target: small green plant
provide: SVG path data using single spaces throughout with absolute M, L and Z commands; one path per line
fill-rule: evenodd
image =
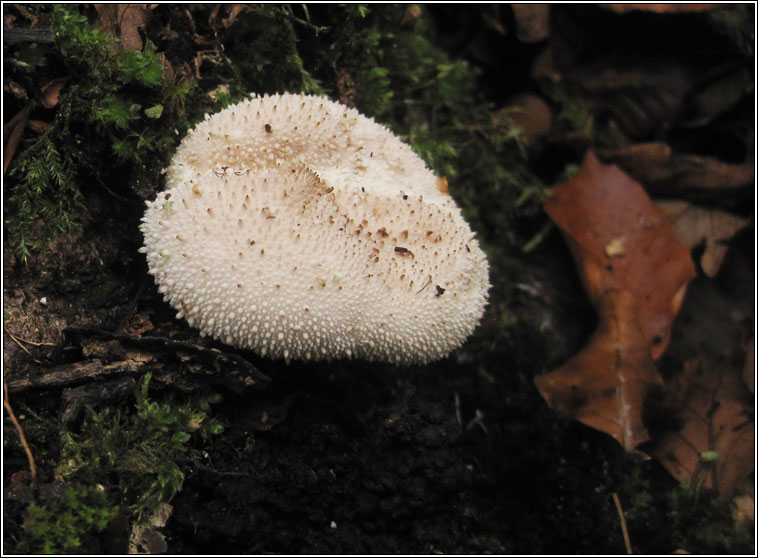
M 221 423 L 209 415 L 211 405 L 220 401 L 220 395 L 196 396 L 180 404 L 172 400 L 161 403 L 151 400 L 147 394 L 152 374 L 148 374 L 139 382 L 135 392 L 136 402 L 133 412 L 112 411 L 107 408 L 97 412 L 90 408 L 79 433 L 64 431 L 61 436 L 62 454 L 57 472 L 67 479 L 78 479 L 83 482 L 111 485 L 129 511 L 139 519 L 162 503 L 170 501 L 183 485 L 185 466 L 200 461 L 200 451 L 190 444 L 192 437 L 197 435 L 203 442 L 223 431 Z
M 100 487 L 78 486 L 67 487 L 60 497 L 43 504 L 31 503 L 26 510 L 23 528 L 23 535 L 15 550 L 19 553 L 44 554 L 76 553 L 97 550 L 97 535 L 107 527 L 117 508 L 109 503 L 105 491 Z

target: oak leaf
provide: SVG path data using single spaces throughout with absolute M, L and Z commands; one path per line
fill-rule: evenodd
M 738 295 L 725 284 L 702 276 L 690 284 L 685 302 L 674 326 L 671 345 L 659 364 L 666 379 L 664 387 L 646 403 L 646 424 L 653 434 L 653 440 L 644 446 L 644 450 L 661 462 L 674 477 L 696 488 L 703 486 L 714 489 L 719 495 L 726 498 L 734 494 L 752 474 L 754 467 L 754 396 L 751 389 L 755 374 L 752 342 L 753 320 L 751 315 L 753 297 L 751 293 Z M 753 271 L 745 269 L 741 273 L 753 275 Z
M 649 436 L 642 422 L 642 404 L 649 388 L 662 382 L 650 353 L 650 347 L 639 326 L 636 314 L 636 301 L 630 291 L 612 291 L 603 297 L 599 327 L 585 348 L 558 369 L 535 378 L 536 386 L 550 407 L 559 414 L 573 418 L 593 428 L 610 434 L 628 451 L 632 452 L 640 444 L 648 440 Z
M 707 276 L 714 277 L 718 271 L 728 248 L 727 242 L 733 237 L 735 233 L 747 225 L 748 220 L 717 209 L 708 209 L 696 206 L 682 200 L 663 200 L 657 202 L 660 209 L 669 216 L 675 235 L 680 242 L 689 248 L 693 248 L 704 241 L 705 245 L 700 261 L 701 268 Z
M 695 268 L 687 248 L 679 243 L 666 216 L 661 212 L 639 184 L 615 165 L 603 165 L 590 150 L 586 156 L 580 172 L 569 182 L 554 187 L 551 196 L 545 203 L 545 211 L 561 230 L 577 263 L 584 286 L 595 307 L 600 309 L 600 300 L 610 291 L 626 290 L 631 292 L 637 302 L 638 321 L 645 337 L 650 342 L 652 358 L 658 358 L 667 345 L 672 321 L 679 309 L 688 281 L 695 276 Z
M 667 219 L 639 184 L 614 165 L 601 164 L 592 152 L 588 152 L 580 172 L 570 181 L 553 188 L 552 196 L 545 202 L 545 210 L 561 230 L 576 262 L 586 291 L 599 314 L 599 326 L 588 345 L 560 368 L 534 379 L 539 391 L 551 407 L 560 413 L 611 435 L 631 452 L 649 436 L 642 421 L 643 403 L 650 388 L 662 382 L 654 362 L 668 345 L 672 322 L 678 311 L 688 282 L 696 273 L 688 250 L 677 241 Z
M 98 27 L 104 31 L 119 39 L 124 50 L 143 50 L 143 41 L 140 29 L 144 29 L 149 21 L 151 12 L 158 4 L 95 4 L 94 6 L 99 16 Z
M 650 452 L 678 480 L 693 483 L 703 483 L 704 487 L 714 489 L 721 497 L 729 497 L 738 485 L 750 476 L 754 468 L 754 430 L 752 398 L 739 373 L 727 367 L 702 365 L 698 358 L 685 362 L 683 371 L 666 388 L 668 394 L 677 396 L 682 402 L 673 407 L 682 422 L 680 429 L 658 433 Z

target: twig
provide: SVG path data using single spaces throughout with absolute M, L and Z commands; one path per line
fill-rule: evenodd
M 7 326 L 4 325 L 5 332 L 9 335 L 14 342 L 37 364 L 42 364 L 42 362 L 36 359 L 26 347 L 22 344 L 21 340 L 14 335 L 8 330 Z
M 283 5 L 277 9 L 287 18 L 295 22 L 312 30 L 317 37 L 322 32 L 328 32 L 331 28 L 328 26 L 318 26 L 311 23 L 309 13 L 306 5 L 301 3 L 306 19 L 306 21 L 294 15 L 292 8 L 288 5 Z
M 129 199 L 113 191 L 103 180 L 97 173 L 92 173 L 92 175 L 101 187 L 108 193 L 115 198 L 121 201 L 134 205 L 143 205 L 143 201 L 136 202 L 133 199 Z
M 202 466 L 198 469 L 205 471 L 218 475 L 225 476 L 236 476 L 241 477 L 250 476 L 249 473 L 242 472 L 228 471 L 223 471 L 217 470 L 213 468 L 205 466 Z
M 26 339 L 22 338 L 19 336 L 13 334 L 8 330 L 7 326 L 4 326 L 5 330 L 10 336 L 19 341 L 26 344 L 34 346 L 40 346 L 55 347 L 58 345 L 54 343 L 44 342 L 36 342 Z
M 103 378 L 112 376 L 137 374 L 147 365 L 153 362 L 154 358 L 150 355 L 134 354 L 129 360 L 107 364 L 103 364 L 100 360 L 91 360 L 62 365 L 46 369 L 47 371 L 40 375 L 29 375 L 11 380 L 8 387 L 13 393 L 34 389 L 46 389 L 63 387 L 95 378 Z
M 633 554 L 623 511 L 621 505 L 620 500 L 617 493 L 613 492 L 612 495 L 620 520 L 621 527 L 627 554 Z
M 37 490 L 37 470 L 34 458 L 22 428 L 19 423 L 9 402 L 9 394 L 7 385 L 4 379 L 4 406 L 10 417 L 19 438 L 20 442 L 26 453 L 33 487 Z
M 262 386 L 268 384 L 271 379 L 243 357 L 233 352 L 223 352 L 217 349 L 203 347 L 190 343 L 163 337 L 147 336 L 137 336 L 118 334 L 92 327 L 86 327 L 74 328 L 70 327 L 64 329 L 64 334 L 73 334 L 102 339 L 112 339 L 121 342 L 132 343 L 142 347 L 158 345 L 173 350 L 188 352 L 195 355 L 207 357 L 217 362 L 224 362 L 241 367 L 248 375 L 248 381 L 253 380 L 253 383 L 258 383 Z

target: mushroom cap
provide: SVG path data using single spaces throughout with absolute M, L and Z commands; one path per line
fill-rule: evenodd
M 350 108 L 323 98 L 286 94 L 250 99 L 203 120 L 185 137 L 166 172 L 168 188 L 148 205 L 141 227 L 149 268 L 166 300 L 193 326 L 222 342 L 274 358 L 305 360 L 349 358 L 414 365 L 442 358 L 461 345 L 477 326 L 486 305 L 489 285 L 487 259 L 445 186 L 408 147 L 384 127 Z

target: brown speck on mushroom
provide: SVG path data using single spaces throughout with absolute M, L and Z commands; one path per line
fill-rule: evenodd
M 394 252 L 401 256 L 402 257 L 411 257 L 411 258 L 415 257 L 414 253 L 408 249 L 404 247 L 394 247 Z
M 437 187 L 440 192 L 447 195 L 449 187 L 448 186 L 448 182 L 446 177 L 440 177 L 438 178 L 437 179 Z

